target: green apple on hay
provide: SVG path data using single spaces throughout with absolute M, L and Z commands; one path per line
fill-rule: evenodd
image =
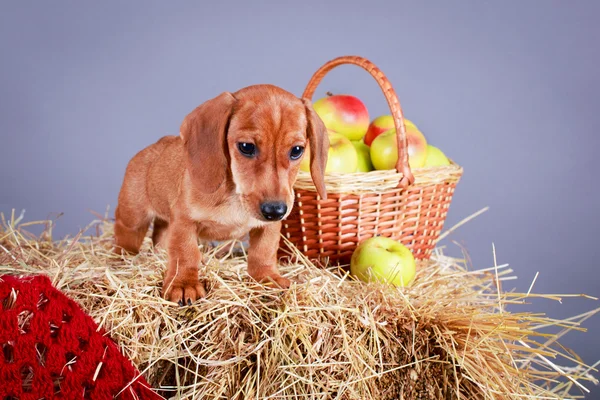
M 376 170 L 386 170 L 395 169 L 398 158 L 398 153 L 397 134 L 394 127 L 376 137 L 371 144 L 370 150 L 371 160 Z M 411 169 L 420 168 L 424 166 L 427 155 L 427 140 L 421 131 L 413 126 L 406 126 L 406 133 L 408 149 L 409 165 Z
M 356 149 L 350 140 L 346 137 L 338 133 L 328 129 L 329 143 L 328 158 L 325 170 L 325 173 L 351 173 L 356 172 L 358 164 L 358 157 Z M 310 149 L 307 147 L 300 165 L 300 171 L 310 172 Z
M 346 137 L 350 140 L 358 140 L 363 138 L 369 126 L 369 116 L 367 108 L 359 98 L 349 95 L 342 94 L 338 95 L 332 95 L 319 99 L 312 104 L 315 111 L 319 116 L 326 127 Z
M 370 146 L 375 138 L 381 134 L 393 128 L 395 128 L 393 116 L 391 115 L 382 115 L 374 119 L 370 124 L 364 137 L 364 143 Z M 403 119 L 406 129 L 410 127 L 417 129 L 416 124 L 405 118 Z
M 351 258 L 350 272 L 360 280 L 366 282 L 377 282 L 388 283 L 400 287 L 406 286 L 412 282 L 416 274 L 416 264 L 415 259 L 411 251 L 400 242 L 390 238 L 382 236 L 376 236 L 362 241 L 354 251 Z

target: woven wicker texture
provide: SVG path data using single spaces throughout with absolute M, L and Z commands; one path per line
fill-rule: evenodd
M 392 86 L 381 70 L 368 60 L 355 56 L 343 56 L 327 62 L 314 74 L 306 88 L 303 97 L 311 100 L 316 88 L 325 75 L 338 65 L 349 64 L 359 66 L 371 74 L 379 85 L 385 96 L 396 126 L 399 158 L 395 170 L 378 171 L 348 174 L 326 174 L 325 179 L 328 197 L 325 201 L 319 197 L 308 173 L 300 171 L 295 186 L 295 205 L 290 215 L 283 223 L 279 256 L 285 258 L 288 253 L 288 242 L 295 246 L 305 255 L 313 260 L 326 260 L 333 262 L 348 263 L 353 252 L 361 241 L 376 235 L 382 235 L 398 240 L 411 249 L 416 259 L 428 259 L 442 230 L 455 188 L 464 170 L 453 161 L 450 166 L 422 168 L 411 171 L 408 160 L 405 124 L 400 103 Z
M 0 299 L 2 303 L 0 311 L 0 344 L 3 350 L 0 359 L 0 399 L 38 400 L 67 399 L 89 399 L 93 400 L 118 399 L 158 399 L 163 398 L 148 388 L 148 384 L 127 358 L 122 355 L 116 345 L 75 302 L 53 287 L 49 279 L 43 276 L 24 277 L 0 276 Z

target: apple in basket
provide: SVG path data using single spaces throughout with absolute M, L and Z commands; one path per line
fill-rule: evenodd
M 358 164 L 358 157 L 357 152 L 351 141 L 346 137 L 329 129 L 328 130 L 329 141 L 328 158 L 325 173 L 351 173 L 356 172 Z M 300 170 L 307 172 L 310 172 L 310 149 L 307 147 L 300 165 Z
M 364 137 L 364 143 L 370 147 L 375 138 L 381 134 L 395 127 L 394 122 L 392 115 L 383 115 L 374 119 L 369 126 L 366 133 Z M 416 125 L 408 119 L 404 118 L 405 127 L 408 129 L 409 126 L 416 128 Z
M 428 167 L 445 166 L 450 165 L 450 161 L 442 151 L 438 148 L 434 146 L 428 144 L 427 149 L 428 147 L 426 160 L 424 166 L 424 167 Z
M 358 158 L 358 164 L 356 172 L 369 172 L 374 170 L 371 160 L 370 155 L 370 148 L 362 140 L 352 141 L 352 143 L 356 150 Z
M 382 236 L 377 236 L 362 241 L 352 254 L 350 268 L 350 272 L 360 280 L 366 282 L 376 282 L 389 283 L 399 287 L 407 286 L 414 278 L 416 273 L 416 263 L 412 252 L 400 242 L 390 238 Z
M 361 100 L 354 96 L 348 95 L 332 95 L 319 99 L 312 104 L 315 111 L 319 116 L 326 127 L 346 137 L 350 140 L 358 140 L 363 138 L 369 126 L 369 116 L 367 108 Z
M 370 153 L 373 166 L 378 170 L 386 170 L 395 169 L 396 163 L 398 159 L 398 150 L 396 129 L 392 128 L 376 137 L 371 144 Z M 427 155 L 427 140 L 421 131 L 414 126 L 406 126 L 406 131 L 408 148 L 409 164 L 411 169 L 420 168 L 424 166 Z

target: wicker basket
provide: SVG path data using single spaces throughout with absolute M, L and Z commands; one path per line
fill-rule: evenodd
M 409 248 L 417 259 L 429 258 L 443 227 L 456 185 L 462 176 L 463 169 L 451 160 L 451 165 L 442 167 L 419 168 L 411 171 L 408 162 L 405 126 L 401 107 L 394 90 L 385 75 L 369 60 L 355 56 L 343 56 L 327 62 L 313 75 L 304 92 L 303 97 L 312 100 L 315 89 L 326 74 L 338 65 L 353 64 L 363 68 L 373 76 L 383 91 L 395 123 L 398 137 L 399 157 L 395 170 L 376 171 L 348 174 L 326 174 L 325 179 L 328 199 L 324 200 L 318 196 L 309 173 L 300 171 L 295 186 L 295 203 L 291 214 L 283 222 L 279 256 L 284 258 L 290 254 L 288 245 L 289 241 L 311 260 L 323 262 L 347 264 L 353 252 L 360 242 L 377 234 L 398 240 Z

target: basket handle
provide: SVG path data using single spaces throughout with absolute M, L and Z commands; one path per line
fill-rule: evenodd
M 314 73 L 306 87 L 302 97 L 311 101 L 316 88 L 327 73 L 336 67 L 345 64 L 352 64 L 361 67 L 373 76 L 381 88 L 386 99 L 392 115 L 397 134 L 398 154 L 398 159 L 396 165 L 396 170 L 403 175 L 399 183 L 398 187 L 404 188 L 413 183 L 415 178 L 411 171 L 408 160 L 408 150 L 405 124 L 402 109 L 397 96 L 390 82 L 380 69 L 370 61 L 359 56 L 342 56 L 329 61 L 322 66 Z

